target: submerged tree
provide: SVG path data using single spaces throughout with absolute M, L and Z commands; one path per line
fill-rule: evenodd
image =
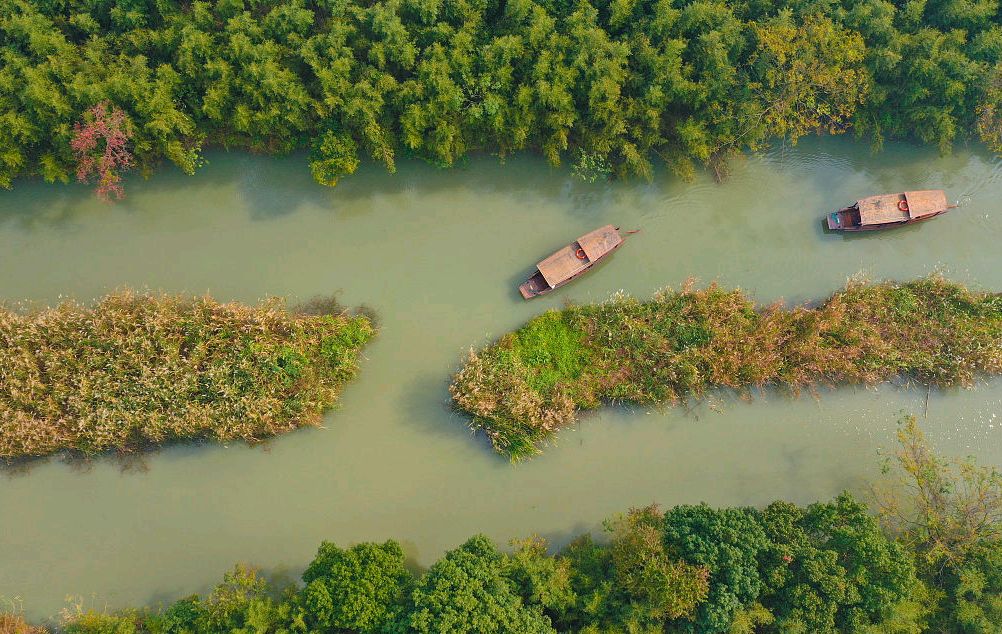
M 947 632 L 997 633 L 1002 619 L 1002 474 L 993 467 L 977 465 L 972 458 L 947 460 L 933 453 L 914 417 L 906 417 L 898 432 L 900 446 L 893 458 L 897 466 L 897 477 L 890 486 L 877 492 L 879 508 L 886 523 L 905 545 L 914 551 L 920 578 L 932 589 L 939 604 L 932 618 L 932 630 Z
M 900 446 L 894 456 L 899 476 L 889 490 L 878 492 L 879 507 L 885 520 L 892 529 L 913 545 L 926 561 L 934 565 L 951 564 L 964 560 L 970 550 L 981 544 L 1002 539 L 1002 474 L 993 467 L 977 465 L 972 458 L 947 460 L 936 455 L 929 446 L 914 416 L 903 419 L 898 435 Z M 890 465 L 885 465 L 885 471 L 890 471 Z
M 79 182 L 88 182 L 96 176 L 97 181 L 96 194 L 103 200 L 109 200 L 113 196 L 118 199 L 124 198 L 124 190 L 121 184 L 120 171 L 132 167 L 134 163 L 133 156 L 126 146 L 128 141 L 132 136 L 131 126 L 124 112 L 108 102 L 104 101 L 92 107 L 85 113 L 84 122 L 75 124 L 74 132 L 70 145 L 77 162 L 76 176 Z

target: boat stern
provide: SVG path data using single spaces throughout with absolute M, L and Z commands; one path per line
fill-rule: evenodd
M 836 231 L 845 229 L 840 212 L 836 211 L 837 212 L 831 212 L 827 217 L 827 228 L 831 231 Z
M 541 273 L 537 270 L 533 275 L 519 286 L 519 291 L 522 297 L 527 300 L 535 297 L 551 290 L 550 286 L 546 283 Z

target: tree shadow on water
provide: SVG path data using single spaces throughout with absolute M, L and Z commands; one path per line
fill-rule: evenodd
M 94 195 L 90 190 L 75 184 L 68 185 L 29 181 L 16 182 L 14 191 L 0 193 L 0 229 L 10 228 L 26 233 L 42 229 L 70 227 L 85 213 L 83 209 L 86 205 L 79 204 Z

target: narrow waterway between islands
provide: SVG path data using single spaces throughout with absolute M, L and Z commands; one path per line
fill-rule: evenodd
M 211 151 L 208 165 L 192 178 L 166 168 L 148 181 L 128 179 L 126 201 L 104 205 L 82 187 L 23 182 L 0 196 L 0 299 L 50 304 L 68 295 L 86 301 L 123 285 L 249 301 L 275 294 L 300 300 L 337 291 L 345 304 L 368 304 L 381 316 L 381 334 L 366 351 L 362 370 L 322 429 L 294 432 L 259 446 L 198 444 L 169 447 L 126 465 L 112 456 L 81 465 L 50 460 L 21 471 L 0 471 L 0 599 L 20 598 L 32 619 L 55 615 L 72 595 L 94 608 L 153 604 L 207 588 L 236 562 L 251 562 L 274 574 L 298 575 L 323 539 L 344 543 L 397 538 L 416 565 L 426 565 L 476 531 L 502 541 L 536 532 L 560 544 L 617 511 L 648 503 L 762 504 L 776 498 L 806 502 L 854 489 L 879 476 L 879 449 L 892 447 L 896 422 L 904 412 L 928 413 L 925 429 L 938 449 L 1002 466 L 1002 381 L 927 395 L 923 388 L 841 389 L 795 399 L 771 393 L 747 402 L 722 393 L 692 407 L 655 411 L 611 407 L 589 416 L 540 457 L 514 467 L 493 453 L 449 407 L 447 384 L 467 352 L 563 301 L 599 301 L 620 290 L 643 296 L 690 278 L 744 288 L 759 301 L 805 302 L 826 296 L 860 271 L 873 279 L 917 277 L 936 271 L 981 288 L 1002 290 L 1002 162 L 979 150 L 959 149 L 949 158 L 909 145 L 889 144 L 880 155 L 849 139 L 811 140 L 739 161 L 724 185 L 702 175 L 691 184 L 661 173 L 651 182 L 583 183 L 535 158 L 478 158 L 452 171 L 404 161 L 395 176 L 369 165 L 331 190 L 313 184 L 303 156 L 272 158 Z M 941 187 L 962 206 L 939 219 L 890 232 L 845 238 L 822 233 L 821 219 L 832 208 L 871 193 Z M 605 223 L 641 230 L 601 268 L 553 295 L 523 303 L 516 289 L 535 261 L 582 233 Z

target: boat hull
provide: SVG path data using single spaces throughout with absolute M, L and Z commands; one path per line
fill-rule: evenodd
M 886 223 L 874 225 L 853 225 L 846 221 L 846 217 L 853 211 L 852 208 L 846 208 L 829 214 L 826 219 L 826 226 L 829 231 L 836 232 L 865 232 L 885 230 L 908 225 L 916 224 L 930 219 L 946 212 L 948 210 L 943 210 L 920 217 L 899 222 Z
M 593 269 L 598 264 L 603 261 L 622 246 L 625 241 L 621 241 L 610 249 L 600 257 L 588 263 L 585 268 L 552 287 L 542 281 L 542 277 L 538 270 L 523 283 L 519 287 L 520 293 L 524 299 L 528 300 L 554 291 L 577 279 Z

